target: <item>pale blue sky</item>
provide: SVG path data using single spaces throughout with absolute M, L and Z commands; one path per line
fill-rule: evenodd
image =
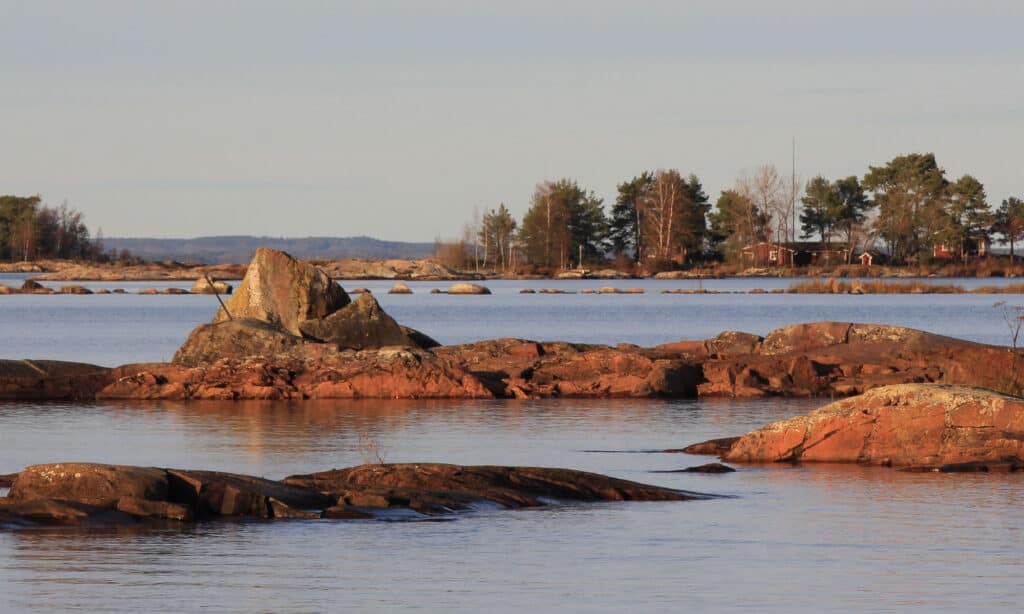
M 108 236 L 188 237 L 215 234 L 375 236 L 386 239 L 424 241 L 456 235 L 474 211 L 506 202 L 518 217 L 524 212 L 536 182 L 571 177 L 611 202 L 617 183 L 646 169 L 674 168 L 697 173 L 714 199 L 743 170 L 771 161 L 788 173 L 791 136 L 797 139 L 797 172 L 804 176 L 860 174 L 900 153 L 933 150 L 950 175 L 975 174 L 986 186 L 991 204 L 1024 192 L 1024 2 L 918 0 L 879 2 L 766 1 L 668 2 L 557 1 L 187 2 L 13 2 L 0 0 L 0 193 L 40 193 L 52 204 L 66 199 Z

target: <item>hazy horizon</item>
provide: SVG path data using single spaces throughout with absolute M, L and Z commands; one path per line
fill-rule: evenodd
M 457 235 L 473 214 L 503 202 L 520 218 L 538 181 L 570 177 L 611 204 L 617 184 L 647 169 L 674 168 L 698 174 L 713 201 L 744 170 L 769 162 L 789 174 L 791 139 L 796 138 L 796 172 L 804 177 L 860 175 L 902 153 L 932 151 L 952 178 L 970 172 L 985 184 L 990 204 L 1024 192 L 1018 151 L 1024 128 L 1019 102 L 1024 98 L 1024 5 L 1003 0 L 969 5 L 941 1 L 871 2 L 835 6 L 801 0 L 778 2 L 527 2 L 493 5 L 465 0 L 433 2 L 181 2 L 163 5 L 122 2 L 2 2 L 5 18 L 0 25 L 0 60 L 7 87 L 1 100 L 0 193 L 41 194 L 51 205 L 66 200 L 108 237 L 187 238 L 214 235 L 372 237 L 386 240 L 424 242 Z

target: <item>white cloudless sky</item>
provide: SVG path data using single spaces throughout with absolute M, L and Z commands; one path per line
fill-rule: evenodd
M 791 141 L 795 136 L 798 175 L 857 176 L 901 153 L 932 151 L 952 178 L 971 173 L 985 184 L 991 204 L 1024 191 L 1024 2 L 915 0 L 845 2 L 789 1 L 396 1 L 14 1 L 0 0 L 0 193 L 40 194 L 53 205 L 66 200 L 107 236 L 190 237 L 216 234 L 368 236 L 416 242 L 456 236 L 475 211 L 506 203 L 518 218 L 526 209 L 535 184 L 546 179 L 573 178 L 612 204 L 616 184 L 648 169 L 673 168 L 698 174 L 713 201 L 744 170 L 769 162 L 789 173 Z

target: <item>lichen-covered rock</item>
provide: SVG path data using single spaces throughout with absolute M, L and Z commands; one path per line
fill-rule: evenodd
M 301 336 L 301 324 L 306 321 L 323 318 L 348 304 L 350 299 L 343 289 L 321 270 L 309 264 L 301 262 L 281 251 L 261 247 L 256 252 L 238 289 L 226 304 L 228 314 L 221 308 L 214 319 L 215 323 L 231 319 L 252 318 L 277 326 L 294 335 Z
M 330 346 L 292 334 L 280 328 L 256 319 L 236 319 L 217 323 L 201 325 L 192 331 L 186 341 L 173 356 L 172 363 L 193 366 L 215 362 L 224 358 L 268 358 L 284 355 L 303 358 L 322 356 L 335 352 L 338 346 Z
M 165 470 L 155 468 L 89 463 L 61 463 L 29 466 L 22 470 L 13 483 L 8 496 L 13 499 L 31 499 L 52 498 L 108 507 L 115 505 L 120 498 L 127 497 L 149 500 L 166 500 L 168 495 L 168 484 Z

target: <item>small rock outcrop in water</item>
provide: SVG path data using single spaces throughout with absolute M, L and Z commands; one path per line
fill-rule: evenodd
M 864 394 L 827 405 L 806 415 L 772 423 L 738 438 L 721 454 L 722 460 L 736 462 L 851 462 L 903 467 L 940 467 L 968 463 L 1011 463 L 1024 457 L 1024 399 L 1004 395 L 985 389 L 943 385 L 907 384 L 876 388 Z M 701 453 L 718 449 L 717 441 L 690 447 L 687 451 Z
M 457 283 L 449 287 L 446 294 L 455 295 L 487 295 L 491 294 L 490 289 L 482 285 L 470 283 Z
M 256 253 L 239 288 L 225 304 L 230 315 L 221 309 L 214 319 L 215 323 L 231 319 L 252 318 L 277 326 L 294 335 L 301 336 L 301 324 L 306 321 L 323 318 L 348 304 L 350 300 L 346 292 L 325 273 L 316 267 L 299 261 L 284 252 L 261 247 Z
M 213 281 L 212 285 L 206 277 L 199 277 L 194 283 L 191 289 L 191 293 L 198 294 L 215 294 L 230 295 L 234 289 L 232 285 L 222 281 Z
M 643 484 L 575 470 L 550 468 L 408 464 L 368 465 L 289 477 L 279 481 L 231 473 L 83 463 L 65 463 L 29 466 L 16 475 L 7 498 L 0 498 L 0 527 L 43 525 L 80 525 L 91 521 L 108 524 L 127 524 L 149 519 L 184 522 L 225 517 L 247 517 L 284 519 L 357 518 L 386 517 L 404 509 L 427 515 L 446 514 L 487 504 L 508 508 L 543 506 L 555 501 L 684 501 L 711 496 Z

